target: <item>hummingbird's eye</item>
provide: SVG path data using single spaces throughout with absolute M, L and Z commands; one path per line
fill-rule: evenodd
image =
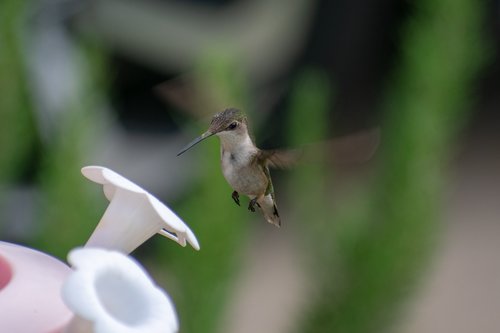
M 236 128 L 237 126 L 237 122 L 234 122 L 232 123 L 228 126 L 229 131 L 230 130 L 232 130 Z

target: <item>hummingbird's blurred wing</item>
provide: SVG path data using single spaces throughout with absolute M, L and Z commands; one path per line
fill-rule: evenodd
M 326 156 L 326 160 L 330 163 L 338 167 L 343 165 L 350 166 L 366 162 L 372 158 L 378 148 L 380 140 L 380 130 L 376 127 L 375 129 L 367 130 L 322 142 L 312 143 L 295 149 L 271 150 L 260 150 L 256 157 L 256 161 L 271 168 L 284 169 L 290 168 L 305 163 L 316 163 L 317 156 Z
M 353 165 L 362 164 L 370 160 L 375 155 L 380 143 L 380 128 L 373 128 L 353 133 L 345 136 L 332 139 L 319 146 L 327 153 L 329 163 L 337 166 L 346 165 Z
M 281 169 L 285 169 L 293 167 L 298 163 L 301 158 L 303 151 L 302 149 L 290 149 L 288 150 L 260 150 L 257 155 L 257 160 L 262 164 L 272 168 Z

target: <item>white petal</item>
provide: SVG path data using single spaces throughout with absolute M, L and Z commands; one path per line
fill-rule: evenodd
M 106 180 L 117 187 L 123 188 L 132 191 L 140 193 L 146 193 L 148 192 L 142 189 L 142 188 L 130 181 L 126 178 L 113 171 L 109 169 L 105 168 L 103 171 L 103 175 Z
M 106 182 L 105 177 L 104 179 L 103 173 L 104 167 L 96 166 L 86 166 L 81 169 L 82 174 L 87 178 L 93 181 L 94 182 L 101 184 L 105 184 Z
M 178 320 L 172 303 L 167 295 L 157 287 L 141 266 L 135 260 L 118 252 L 99 249 L 86 248 L 70 251 L 69 260 L 76 270 L 69 276 L 62 289 L 63 300 L 76 314 L 75 321 L 83 320 L 92 322 L 95 333 L 122 333 L 176 332 L 178 328 Z M 68 327 L 69 333 L 72 333 L 70 328 L 82 326 L 74 323 Z
M 126 178 L 107 168 L 99 166 L 88 166 L 81 169 L 83 175 L 93 181 L 103 185 L 103 190 L 110 203 L 104 215 L 88 241 L 87 246 L 107 248 L 129 253 L 155 234 L 158 233 L 177 242 L 184 247 L 187 241 L 197 250 L 201 249 L 194 234 L 184 222 L 172 211 L 155 197 Z
M 120 187 L 131 191 L 148 193 L 140 187 L 135 184 L 124 177 L 113 171 L 107 168 L 99 166 L 86 166 L 81 169 L 82 174 L 89 179 L 97 183 L 102 184 L 111 184 L 117 187 Z

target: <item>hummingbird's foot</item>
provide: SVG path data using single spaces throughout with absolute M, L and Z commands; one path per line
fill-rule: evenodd
M 240 206 L 239 193 L 237 191 L 233 191 L 232 193 L 232 197 L 235 202 L 238 206 Z
M 256 204 L 259 208 L 260 206 L 257 202 L 257 198 L 255 198 L 253 199 L 249 202 L 248 209 L 253 212 L 255 212 L 255 206 Z

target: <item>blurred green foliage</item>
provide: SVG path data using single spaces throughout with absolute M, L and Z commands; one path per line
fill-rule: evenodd
M 76 112 L 62 119 L 63 125 L 51 145 L 46 147 L 39 175 L 39 181 L 41 186 L 42 198 L 38 231 L 35 243 L 35 247 L 65 260 L 69 250 L 78 246 L 83 246 L 97 224 L 104 210 L 105 200 L 101 197 L 96 197 L 94 192 L 90 192 L 87 183 L 80 173 L 80 169 L 85 165 L 84 156 L 85 146 L 88 141 L 89 131 L 92 127 L 84 124 L 85 120 L 82 113 Z
M 41 197 L 39 209 L 36 213 L 38 223 L 33 228 L 33 246 L 64 259 L 70 249 L 79 245 L 83 245 L 99 218 L 99 205 L 92 195 L 85 190 L 85 184 L 79 171 L 82 166 L 91 131 L 95 133 L 98 127 L 89 125 L 97 120 L 93 112 L 106 89 L 103 74 L 104 57 L 102 49 L 90 43 L 74 40 L 75 52 L 74 62 L 84 75 L 74 79 L 80 81 L 74 85 L 78 91 L 74 92 L 75 99 L 71 100 L 62 95 L 61 99 L 68 101 L 64 111 L 59 116 L 50 137 L 40 140 L 35 123 L 35 114 L 38 110 L 31 97 L 35 88 L 30 81 L 24 55 L 31 36 L 26 30 L 28 2 L 7 0 L 0 2 L 0 184 L 18 181 L 27 181 L 19 177 L 27 177 L 31 185 L 40 189 Z M 23 209 L 23 203 L 19 203 L 18 209 Z M 9 223 L 13 221 L 1 221 Z
M 254 108 L 250 94 L 248 82 L 248 78 L 243 71 L 239 69 L 238 60 L 231 50 L 223 47 L 209 49 L 200 56 L 195 68 L 195 76 L 194 80 L 200 94 L 199 98 L 203 99 L 203 104 L 199 106 L 199 112 L 203 114 L 212 115 L 229 106 L 237 107 L 250 113 Z M 256 113 L 251 116 L 256 116 Z
M 26 173 L 29 166 L 27 162 L 32 160 L 32 155 L 37 144 L 37 134 L 31 108 L 31 102 L 28 83 L 25 73 L 25 60 L 23 54 L 21 38 L 23 31 L 22 19 L 26 5 L 26 1 L 8 0 L 0 1 L 0 184 L 17 180 Z
M 483 47 L 480 27 L 481 3 L 468 0 L 454 1 L 429 1 L 419 1 L 416 16 L 410 21 L 402 36 L 403 55 L 388 95 L 383 125 L 383 139 L 380 168 L 376 182 L 367 204 L 362 204 L 350 214 L 338 214 L 324 210 L 310 210 L 308 220 L 323 219 L 330 213 L 329 222 L 340 226 L 334 234 L 327 232 L 331 227 L 320 230 L 310 229 L 314 238 L 323 239 L 325 233 L 338 242 L 335 250 L 313 245 L 318 257 L 325 259 L 321 267 L 336 267 L 336 272 L 331 270 L 324 278 L 320 294 L 308 311 L 297 332 L 387 332 L 402 309 L 401 303 L 415 286 L 423 267 L 433 246 L 433 241 L 440 229 L 438 223 L 442 182 L 445 177 L 443 171 L 452 148 L 452 141 L 463 122 L 471 94 L 471 83 L 481 64 Z M 345 237 L 342 226 L 351 223 L 363 225 L 356 237 Z M 308 197 L 306 206 L 315 205 L 323 194 Z M 320 184 L 313 186 L 311 193 L 325 193 Z M 311 110 L 318 117 L 324 114 L 320 107 Z M 300 184 L 308 179 L 307 174 L 298 174 Z M 315 132 L 314 126 L 303 126 L 302 130 Z M 315 126 L 322 127 L 322 121 Z
M 102 197 L 96 197 L 94 192 L 89 190 L 88 184 L 80 173 L 80 169 L 90 162 L 86 161 L 89 148 L 100 137 L 98 124 L 101 119 L 96 112 L 107 89 L 107 78 L 103 75 L 107 63 L 105 51 L 97 44 L 83 39 L 74 41 L 75 50 L 79 56 L 74 59 L 76 66 L 80 66 L 79 70 L 82 74 L 73 99 L 68 100 L 65 113 L 60 116 L 57 128 L 52 134 L 50 140 L 46 143 L 39 173 L 39 179 L 43 195 L 43 201 L 41 206 L 40 227 L 37 236 L 37 246 L 46 251 L 61 258 L 65 258 L 69 250 L 77 246 L 83 246 L 95 227 L 103 212 L 106 203 Z M 54 235 L 65 235 L 62 237 L 54 237 Z
M 302 147 L 307 151 L 306 160 L 291 171 L 288 193 L 300 193 L 304 195 L 290 197 L 289 200 L 305 200 L 305 204 L 293 205 L 293 215 L 296 221 L 307 221 L 307 229 L 313 231 L 308 236 L 314 237 L 310 241 L 314 247 L 327 247 L 317 253 L 331 253 L 331 235 L 334 229 L 328 230 L 331 226 L 328 209 L 330 197 L 329 185 L 332 175 L 331 168 L 327 165 L 328 153 L 319 146 L 314 146 L 319 142 L 325 142 L 328 138 L 330 130 L 328 118 L 332 103 L 331 90 L 331 85 L 326 76 L 313 69 L 307 69 L 300 73 L 294 81 L 289 108 L 289 115 L 285 124 L 290 147 Z

